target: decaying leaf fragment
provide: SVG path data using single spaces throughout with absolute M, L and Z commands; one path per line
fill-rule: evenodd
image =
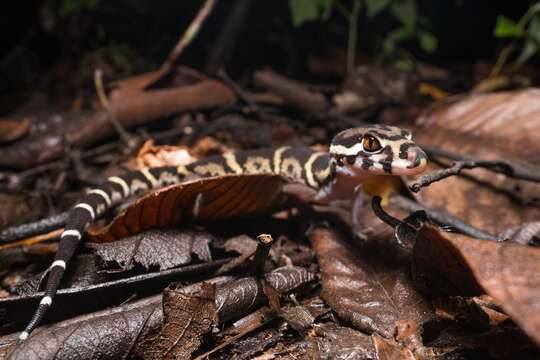
M 147 269 L 151 267 L 156 266 L 162 270 L 190 263 L 192 259 L 192 254 L 196 254 L 201 261 L 212 261 L 211 254 L 208 245 L 213 239 L 211 234 L 199 231 L 176 229 L 151 229 L 135 235 L 112 243 L 88 243 L 87 246 L 91 247 L 97 255 L 105 262 L 115 262 L 124 270 L 132 269 L 136 263 L 141 265 Z
M 536 343 L 540 345 L 540 249 L 511 243 L 497 243 L 475 239 L 462 235 L 442 233 L 433 227 L 426 226 L 420 230 L 413 254 L 413 277 L 422 284 L 440 282 L 440 278 L 451 284 L 454 290 L 465 294 L 485 292 L 494 298 L 501 307 Z
M 214 302 L 215 292 L 215 286 L 208 284 L 203 284 L 201 291 L 196 294 L 186 294 L 182 291 L 177 291 L 173 288 L 169 288 L 164 292 L 163 300 L 164 323 L 159 335 L 154 342 L 145 353 L 145 359 L 180 359 L 189 358 L 192 352 L 198 348 L 202 341 L 201 336 L 210 331 L 212 326 L 217 325 L 218 321 L 216 307 Z

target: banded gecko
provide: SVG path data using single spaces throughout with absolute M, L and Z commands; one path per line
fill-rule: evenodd
M 275 149 L 248 150 L 227 153 L 195 162 L 186 166 L 147 168 L 120 176 L 109 177 L 104 184 L 88 191 L 86 195 L 71 208 L 54 261 L 47 270 L 47 278 L 45 286 L 45 294 L 27 327 L 20 335 L 19 340 L 25 340 L 40 323 L 52 303 L 67 265 L 71 258 L 88 225 L 105 211 L 129 196 L 152 189 L 179 182 L 193 174 L 200 177 L 217 176 L 228 174 L 280 174 L 291 182 L 309 187 L 314 195 L 311 201 L 321 203 L 327 203 L 334 200 L 351 198 L 360 185 L 372 179 L 382 179 L 381 175 L 415 175 L 423 172 L 427 163 L 427 157 L 423 150 L 412 141 L 411 133 L 407 130 L 392 126 L 382 125 L 369 125 L 350 129 L 338 133 L 333 139 L 328 152 L 316 152 L 309 148 L 298 148 L 282 147 Z

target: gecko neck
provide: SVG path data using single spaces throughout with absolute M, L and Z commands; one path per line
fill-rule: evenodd
M 317 194 L 317 201 L 323 203 L 327 203 L 338 200 L 349 200 L 353 198 L 355 193 L 361 188 L 366 193 L 371 196 L 379 196 L 385 198 L 399 187 L 400 182 L 398 178 L 394 176 L 378 175 L 371 174 L 366 172 L 352 176 L 341 173 L 337 173 L 334 179 L 320 189 Z

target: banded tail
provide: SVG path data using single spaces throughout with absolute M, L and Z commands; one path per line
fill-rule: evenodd
M 19 340 L 25 340 L 34 329 L 39 326 L 45 314 L 52 304 L 55 295 L 58 289 L 67 265 L 71 259 L 88 225 L 107 210 L 129 196 L 137 193 L 180 181 L 180 178 L 186 175 L 183 167 L 162 167 L 158 168 L 148 168 L 126 174 L 120 177 L 116 176 L 111 177 L 102 185 L 88 191 L 86 195 L 71 208 L 66 222 L 65 229 L 61 235 L 58 251 L 55 256 L 54 260 L 46 272 L 47 276 L 45 287 L 45 294 L 27 327 L 19 336 Z

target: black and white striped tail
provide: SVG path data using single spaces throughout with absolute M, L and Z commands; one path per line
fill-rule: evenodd
M 51 306 L 55 295 L 58 289 L 67 265 L 72 257 L 88 225 L 98 216 L 117 203 L 129 196 L 138 192 L 147 190 L 177 181 L 178 169 L 174 167 L 145 169 L 118 177 L 110 177 L 105 184 L 97 188 L 89 190 L 86 196 L 70 210 L 64 231 L 61 235 L 58 251 L 53 262 L 47 271 L 47 279 L 45 287 L 45 294 L 31 320 L 19 337 L 21 341 L 27 339 L 29 335 L 41 322 L 47 311 Z M 171 175 L 164 177 L 159 175 L 163 174 Z

